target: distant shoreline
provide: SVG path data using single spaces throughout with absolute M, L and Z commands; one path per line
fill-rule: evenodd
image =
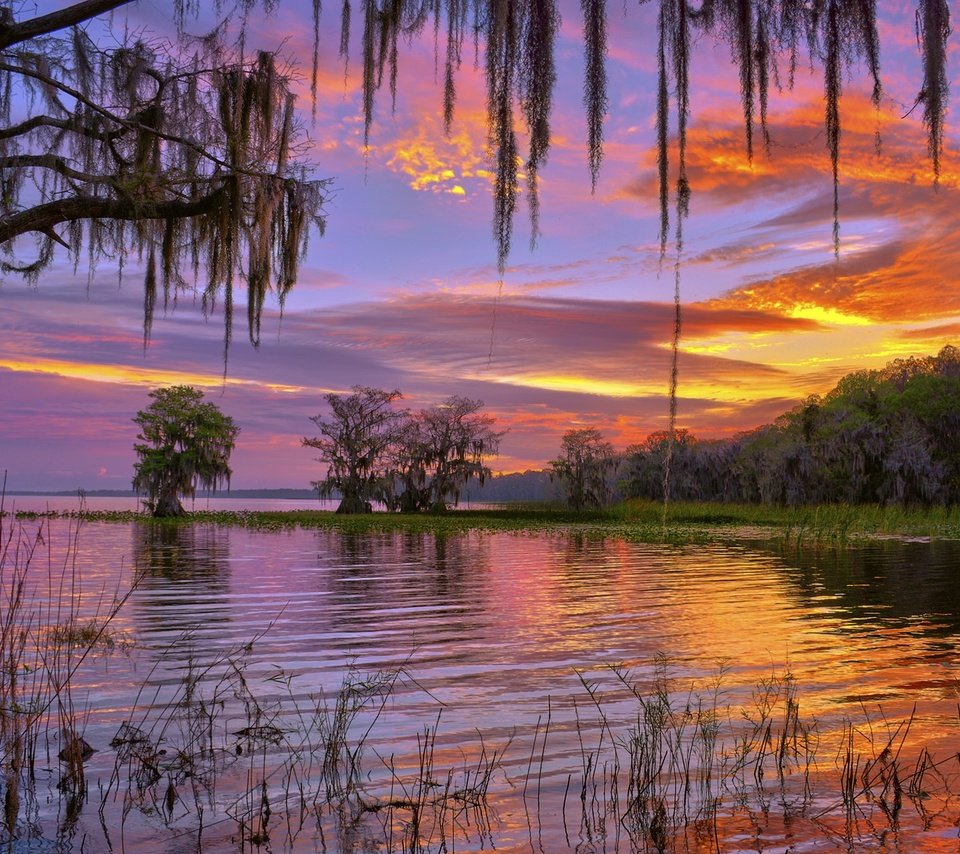
M 318 498 L 316 490 L 279 488 L 281 489 L 243 489 L 215 492 L 197 491 L 196 499 L 217 498 L 243 498 L 308 500 Z M 131 490 L 112 490 L 108 489 L 90 490 L 69 490 L 49 491 L 7 490 L 6 496 L 37 497 L 77 497 L 81 495 L 90 498 L 138 498 L 138 494 Z

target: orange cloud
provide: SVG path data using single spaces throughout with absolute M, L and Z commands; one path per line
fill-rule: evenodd
M 480 192 L 486 193 L 492 177 L 484 144 L 479 141 L 484 130 L 479 122 L 470 122 L 461 117 L 448 135 L 444 133 L 439 115 L 427 113 L 414 127 L 401 131 L 395 140 L 386 145 L 379 146 L 379 157 L 386 158 L 386 166 L 408 177 L 410 187 L 414 190 L 463 196 Z

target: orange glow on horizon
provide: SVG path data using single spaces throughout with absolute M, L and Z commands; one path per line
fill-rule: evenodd
M 35 359 L 28 362 L 0 358 L 0 368 L 23 373 L 37 373 L 110 384 L 141 385 L 145 386 L 190 385 L 202 388 L 221 388 L 225 386 L 255 386 L 272 392 L 285 393 L 295 393 L 305 391 L 303 387 L 241 379 L 235 377 L 191 372 L 168 371 L 128 366 L 81 363 L 44 359 Z

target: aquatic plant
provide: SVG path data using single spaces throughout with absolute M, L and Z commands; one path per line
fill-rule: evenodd
M 110 645 L 110 626 L 136 585 L 136 579 L 128 590 L 98 591 L 92 595 L 83 589 L 75 561 L 79 523 L 68 531 L 63 563 L 55 567 L 49 547 L 52 535 L 48 522 L 42 522 L 32 533 L 12 518 L 0 526 L 0 765 L 3 769 L 4 817 L 0 840 L 18 839 L 23 816 L 36 810 L 36 778 L 38 762 L 54 752 L 59 762 L 56 788 L 66 800 L 67 824 L 71 824 L 88 792 L 85 765 L 93 750 L 84 738 L 84 709 L 74 700 L 73 685 L 76 672 L 97 647 Z M 46 567 L 38 566 L 46 554 Z

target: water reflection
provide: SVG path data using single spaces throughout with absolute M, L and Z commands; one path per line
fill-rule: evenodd
M 911 627 L 933 638 L 954 638 L 960 631 L 960 585 L 956 585 L 956 569 L 960 564 L 960 543 L 952 542 L 923 543 L 888 540 L 845 550 L 804 550 L 790 553 L 784 557 L 791 570 L 786 574 L 791 588 L 812 616 L 825 606 L 844 614 L 843 629 L 853 632 L 870 632 L 878 625 Z
M 394 652 L 425 644 L 442 645 L 449 639 L 464 644 L 478 635 L 488 623 L 490 556 L 488 541 L 481 535 L 449 536 L 420 533 L 360 535 L 323 531 L 316 533 L 318 583 L 327 595 L 323 619 L 329 630 L 351 641 L 356 652 L 372 644 L 395 643 Z
M 221 577 L 229 562 L 230 548 L 228 530 L 211 525 L 170 525 L 135 522 L 132 526 L 132 539 L 134 563 L 138 571 L 150 577 L 161 576 L 167 580 L 180 581 L 214 581 Z
M 858 717 L 872 700 L 882 700 L 887 720 L 903 720 L 920 704 L 910 737 L 924 744 L 955 735 L 956 644 L 960 633 L 960 592 L 951 583 L 960 545 L 887 543 L 847 552 L 782 553 L 757 544 L 668 547 L 581 536 L 472 533 L 453 537 L 422 533 L 357 535 L 311 530 L 264 532 L 236 528 L 140 524 L 122 530 L 127 542 L 117 547 L 117 526 L 94 526 L 78 560 L 85 565 L 118 567 L 126 547 L 144 580 L 130 603 L 130 622 L 142 644 L 134 652 L 150 664 L 184 630 L 193 630 L 192 647 L 178 648 L 148 677 L 170 691 L 180 690 L 186 656 L 224 654 L 271 626 L 243 662 L 244 685 L 265 701 L 254 708 L 284 733 L 292 732 L 318 697 L 334 698 L 351 663 L 359 678 L 406 661 L 415 682 L 400 680 L 369 736 L 370 778 L 419 763 L 427 726 L 439 728 L 435 757 L 441 780 L 447 768 L 465 768 L 481 750 L 515 740 L 491 796 L 503 809 L 487 846 L 521 851 L 529 838 L 520 791 L 532 762 L 539 768 L 544 821 L 534 829 L 544 851 L 566 851 L 578 844 L 575 825 L 566 839 L 564 810 L 579 803 L 585 758 L 603 774 L 614 743 L 622 746 L 638 720 L 638 704 L 609 667 L 622 661 L 646 696 L 654 686 L 657 653 L 666 653 L 670 683 L 681 712 L 711 685 L 721 662 L 727 667 L 718 696 L 724 723 L 740 727 L 756 684 L 788 666 L 796 678 L 801 714 L 821 720 L 825 771 L 831 772 L 842 717 Z M 127 684 L 114 677 L 110 702 L 98 707 L 100 759 L 145 670 Z M 238 714 L 232 685 L 214 691 L 231 717 Z M 818 837 L 808 821 L 797 831 L 799 849 Z M 231 720 L 226 731 L 231 746 L 240 727 Z M 297 741 L 296 755 L 311 763 L 311 753 Z M 585 694 L 587 684 L 597 690 L 598 704 Z M 147 819 L 138 839 L 151 839 Z M 329 840 L 345 828 L 331 825 Z M 308 839 L 299 850 L 317 850 Z
M 140 580 L 133 604 L 138 614 L 141 630 L 149 634 L 161 633 L 167 635 L 190 632 L 202 627 L 205 633 L 214 632 L 216 626 L 228 625 L 233 619 L 230 601 L 230 536 L 228 530 L 211 525 L 168 525 L 136 522 L 131 527 L 132 552 L 134 568 Z

